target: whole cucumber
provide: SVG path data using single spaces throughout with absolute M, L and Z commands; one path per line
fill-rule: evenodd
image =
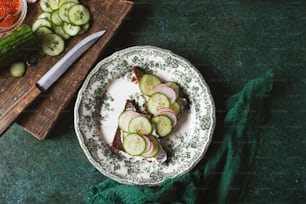
M 39 44 L 36 39 L 34 34 L 30 26 L 26 24 L 23 24 L 9 35 L 1 39 L 0 40 L 0 68 L 8 67 L 9 66 L 15 62 L 19 61 L 23 61 L 28 57 L 34 53 L 38 52 L 39 50 Z

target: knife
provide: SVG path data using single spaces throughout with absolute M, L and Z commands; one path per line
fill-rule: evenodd
M 26 92 L 10 107 L 7 110 L 0 118 L 0 136 L 6 131 L 17 118 L 28 106 L 32 102 L 38 97 L 40 93 L 45 91 L 53 85 L 68 69 L 82 54 L 86 51 L 101 37 L 106 33 L 106 30 L 101 30 L 103 31 L 96 32 L 88 36 L 75 45 L 70 51 L 68 51 L 66 55 L 61 59 L 45 74 Z

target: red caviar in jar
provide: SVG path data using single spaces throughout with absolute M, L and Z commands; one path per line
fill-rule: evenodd
M 18 0 L 1 0 L 0 3 L 0 19 L 4 17 L 9 14 L 13 14 L 17 13 L 20 9 L 20 1 Z M 16 15 L 18 16 L 11 16 L 7 18 L 0 22 L 0 26 L 3 27 L 9 27 L 16 23 L 20 16 L 21 15 Z

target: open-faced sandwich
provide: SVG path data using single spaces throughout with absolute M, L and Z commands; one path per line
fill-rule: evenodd
M 116 131 L 114 139 L 112 143 L 112 147 L 131 156 L 136 156 L 150 161 L 163 162 L 167 160 L 167 155 L 159 140 L 170 135 L 177 123 L 179 117 L 186 105 L 186 98 L 182 97 L 180 86 L 175 82 L 163 81 L 156 75 L 144 72 L 141 68 L 134 66 L 132 69 L 134 75 L 131 82 L 137 83 L 145 101 L 142 103 L 127 99 L 123 110 L 118 119 L 118 127 Z

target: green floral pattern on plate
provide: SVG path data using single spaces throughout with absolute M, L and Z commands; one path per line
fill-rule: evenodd
M 81 146 L 89 161 L 103 174 L 122 183 L 142 185 L 157 185 L 161 183 L 166 179 L 179 176 L 191 170 L 203 157 L 211 141 L 215 124 L 215 109 L 213 100 L 208 87 L 202 76 L 194 66 L 185 59 L 175 54 L 170 51 L 151 46 L 136 46 L 119 51 L 99 62 L 91 72 L 86 79 L 78 94 L 75 106 L 75 130 Z M 132 84 L 131 80 L 132 76 L 131 67 L 136 65 L 142 67 L 148 72 L 153 73 L 161 77 L 162 79 L 179 83 L 183 90 L 187 95 L 190 102 L 190 110 L 184 112 L 182 117 L 179 120 L 177 130 L 167 137 L 162 139 L 161 142 L 168 155 L 167 162 L 160 164 L 155 162 L 151 162 L 133 157 L 126 157 L 116 150 L 111 148 L 111 141 L 115 131 L 118 113 L 122 111 L 123 106 L 118 98 L 123 94 L 127 94 L 127 98 L 140 98 L 140 91 L 124 85 L 124 83 Z M 114 85 L 113 81 L 122 81 Z M 110 87 L 115 87 L 115 91 Z

